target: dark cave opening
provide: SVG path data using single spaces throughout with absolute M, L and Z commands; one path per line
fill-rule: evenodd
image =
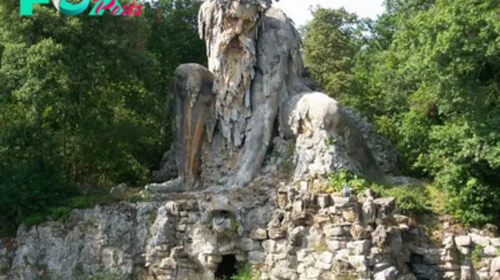
M 238 275 L 237 274 L 237 263 L 235 255 L 223 255 L 222 258 L 222 262 L 219 264 L 215 273 L 215 279 L 219 280 L 230 280 L 232 276 Z

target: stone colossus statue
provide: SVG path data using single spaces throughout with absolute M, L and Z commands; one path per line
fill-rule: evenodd
M 148 185 L 149 190 L 169 191 L 198 189 L 203 185 L 219 184 L 228 188 L 246 185 L 256 177 L 260 170 L 272 138 L 278 134 L 284 138 L 298 137 L 301 133 L 309 137 L 321 130 L 347 132 L 353 155 L 369 166 L 374 166 L 373 157 L 358 133 L 352 133 L 349 117 L 336 101 L 321 93 L 311 91 L 303 77 L 304 68 L 300 52 L 299 35 L 291 20 L 279 9 L 272 7 L 272 0 L 208 0 L 201 5 L 198 18 L 199 36 L 206 41 L 208 68 L 197 64 L 184 64 L 178 67 L 174 84 L 175 98 L 175 148 L 179 174 L 179 179 L 160 184 Z

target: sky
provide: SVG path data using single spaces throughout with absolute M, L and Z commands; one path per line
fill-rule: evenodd
M 280 0 L 278 3 L 274 2 L 273 5 L 282 9 L 295 23 L 297 27 L 305 24 L 307 21 L 312 19 L 311 13 L 309 11 L 309 7 L 319 5 L 325 8 L 338 8 L 343 7 L 349 12 L 358 14 L 361 17 L 369 17 L 374 19 L 383 12 L 383 0 Z

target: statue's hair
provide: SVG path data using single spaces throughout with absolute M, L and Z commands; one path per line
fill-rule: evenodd
M 244 4 L 248 4 L 252 5 L 254 4 L 258 5 L 261 9 L 261 11 L 264 11 L 271 7 L 273 0 L 215 0 L 217 4 L 224 12 L 228 10 L 231 3 L 231 2 L 235 1 Z M 275 0 L 278 1 L 280 0 Z

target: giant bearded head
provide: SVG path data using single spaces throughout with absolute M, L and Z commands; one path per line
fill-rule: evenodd
M 271 6 L 272 0 L 209 0 L 202 4 L 199 13 L 198 20 L 200 37 L 206 41 L 209 70 L 214 73 L 215 80 L 214 84 L 216 95 L 216 110 L 220 120 L 226 123 L 223 133 L 227 138 L 235 133 L 234 129 L 244 130 L 244 127 L 234 127 L 243 125 L 241 118 L 250 117 L 250 85 L 255 73 L 254 67 L 256 63 L 256 48 L 259 24 L 264 12 Z M 234 139 L 236 146 L 240 144 L 238 139 Z

